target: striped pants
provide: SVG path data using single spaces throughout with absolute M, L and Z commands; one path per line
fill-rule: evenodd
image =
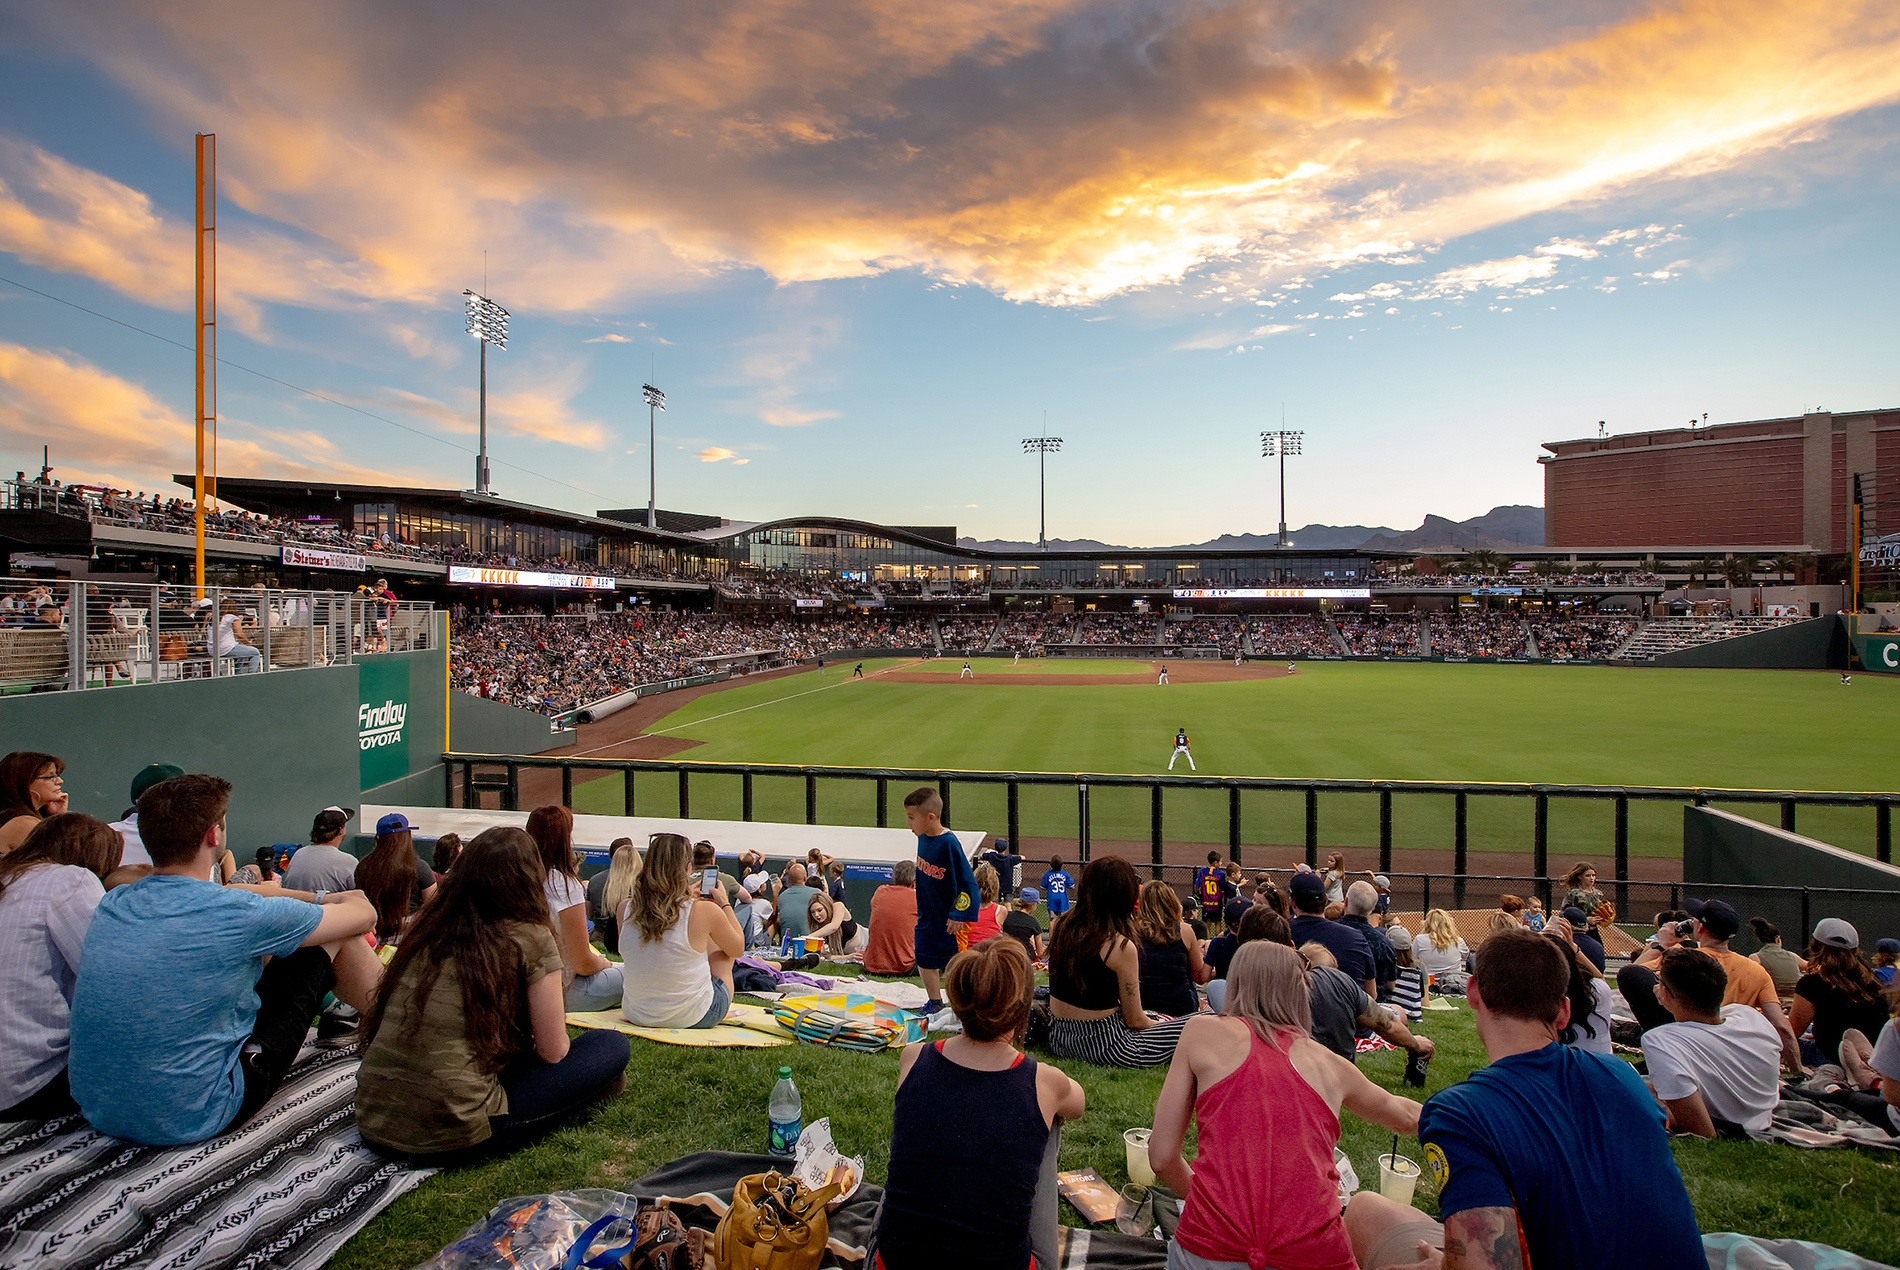
M 1051 1019 L 1049 1050 L 1058 1057 L 1080 1059 L 1095 1065 L 1110 1067 L 1150 1067 L 1170 1063 L 1187 1018 L 1179 1018 L 1156 1024 L 1141 1030 L 1132 1030 L 1118 1014 L 1097 1020 Z

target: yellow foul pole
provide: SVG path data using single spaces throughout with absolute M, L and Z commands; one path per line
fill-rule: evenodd
M 203 598 L 205 583 L 205 517 L 208 498 L 216 497 L 217 340 L 216 321 L 216 159 L 215 134 L 196 135 L 196 243 L 195 434 L 196 446 L 194 492 L 195 584 L 197 598 Z M 211 450 L 209 480 L 207 472 L 207 433 Z

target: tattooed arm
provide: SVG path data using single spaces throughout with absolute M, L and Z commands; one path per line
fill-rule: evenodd
M 1449 1270 L 1524 1270 L 1525 1262 L 1523 1257 L 1516 1210 L 1508 1207 L 1488 1207 L 1465 1210 L 1454 1214 L 1445 1222 L 1445 1252 L 1443 1264 Z

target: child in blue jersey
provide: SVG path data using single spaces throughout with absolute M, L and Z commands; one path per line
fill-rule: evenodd
M 1064 862 L 1060 856 L 1051 856 L 1050 867 L 1041 879 L 1041 889 L 1052 919 L 1066 914 L 1069 910 L 1071 893 L 1075 885 L 1075 879 L 1064 870 Z
M 907 825 L 917 835 L 916 880 L 917 921 L 914 937 L 916 965 L 929 998 L 924 1011 L 929 1014 L 943 1006 L 941 972 L 961 949 L 961 936 L 976 919 L 981 902 L 973 869 L 958 840 L 941 822 L 943 804 L 937 790 L 926 786 L 915 789 L 903 800 Z

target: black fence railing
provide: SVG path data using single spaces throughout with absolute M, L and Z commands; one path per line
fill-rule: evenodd
M 558 776 L 559 802 L 574 809 L 612 815 L 656 815 L 819 824 L 822 786 L 833 823 L 891 824 L 891 790 L 934 784 L 944 803 L 944 822 L 954 828 L 966 800 L 973 812 L 969 822 L 1021 844 L 1027 824 L 1032 842 L 1072 842 L 1075 859 L 1088 860 L 1098 837 L 1111 841 L 1114 854 L 1131 855 L 1145 845 L 1151 877 L 1164 877 L 1210 847 L 1247 866 L 1263 866 L 1262 853 L 1292 848 L 1317 868 L 1323 850 L 1377 848 L 1377 871 L 1392 877 L 1395 847 L 1449 849 L 1451 869 L 1429 875 L 1449 880 L 1451 906 L 1462 907 L 1479 880 L 1521 881 L 1548 906 L 1552 900 L 1551 851 L 1583 856 L 1610 850 L 1616 911 L 1628 914 L 1633 896 L 1654 884 L 1631 877 L 1632 809 L 1692 805 L 1776 808 L 1781 828 L 1795 831 L 1801 809 L 1854 809 L 1862 819 L 1871 812 L 1872 855 L 1891 863 L 1893 812 L 1900 794 L 1673 787 L 979 771 L 475 754 L 444 755 L 450 805 L 520 810 L 524 775 L 547 773 L 536 800 L 554 801 L 552 782 Z M 1530 873 L 1522 877 L 1472 872 L 1474 810 L 1487 809 L 1480 849 L 1530 854 Z M 1677 855 L 1681 842 L 1680 815 L 1649 823 L 1643 853 Z M 1553 833 L 1553 810 L 1581 804 L 1597 808 Z M 1336 834 L 1323 834 L 1322 799 L 1334 809 Z M 1528 811 L 1528 819 L 1492 814 L 1500 803 Z M 1304 826 L 1300 836 L 1277 831 L 1290 822 Z M 1270 838 L 1258 831 L 1265 820 L 1274 823 Z M 1291 867 L 1282 855 L 1270 867 Z

